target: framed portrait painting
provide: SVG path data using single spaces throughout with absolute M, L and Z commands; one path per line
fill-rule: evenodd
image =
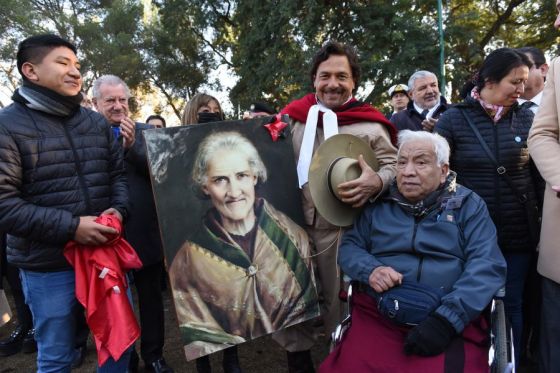
M 301 225 L 303 220 L 291 139 L 287 129 L 275 140 L 266 124 L 272 120 L 268 117 L 244 121 L 229 121 L 145 131 L 150 172 L 172 292 L 187 360 L 191 360 L 282 329 L 318 316 L 319 310 L 311 260 L 310 240 Z

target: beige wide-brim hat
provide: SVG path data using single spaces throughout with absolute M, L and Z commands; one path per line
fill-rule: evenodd
M 314 153 L 309 170 L 309 186 L 313 202 L 320 215 L 333 225 L 345 227 L 351 225 L 361 210 L 341 201 L 338 195 L 338 185 L 344 182 L 356 179 L 361 175 L 361 168 L 358 161 L 359 155 L 363 156 L 365 161 L 374 171 L 378 171 L 379 165 L 376 157 L 372 149 L 366 142 L 355 136 L 346 134 L 338 134 L 327 139 Z

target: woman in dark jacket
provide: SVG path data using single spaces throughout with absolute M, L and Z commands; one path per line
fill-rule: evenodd
M 532 112 L 518 105 L 517 100 L 523 92 L 531 62 L 525 55 L 509 48 L 501 48 L 489 54 L 472 82 L 474 86 L 463 102 L 443 113 L 434 130 L 447 139 L 451 148 L 450 166 L 457 174 L 458 183 L 470 188 L 484 199 L 497 229 L 499 245 L 508 265 L 505 302 L 507 314 L 513 329 L 517 362 L 521 347 L 523 290 L 529 267 L 530 259 L 538 240 L 535 228 L 538 222 L 528 216 L 528 207 L 537 207 L 536 179 L 533 175 L 526 141 L 533 118 Z

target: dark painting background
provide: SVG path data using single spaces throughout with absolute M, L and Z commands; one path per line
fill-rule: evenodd
M 263 185 L 257 185 L 256 194 L 268 200 L 274 207 L 283 212 L 299 225 L 304 225 L 294 157 L 290 133 L 287 127 L 284 131 L 284 136 L 274 142 L 264 125 L 271 121 L 269 117 L 250 120 L 228 121 L 144 131 L 153 190 L 167 264 L 171 263 L 175 255 L 184 242 L 191 237 L 194 232 L 202 227 L 201 221 L 205 213 L 211 206 L 210 200 L 204 199 L 196 191 L 191 175 L 193 162 L 199 145 L 205 137 L 214 132 L 237 131 L 250 140 L 256 147 L 267 169 L 268 179 Z

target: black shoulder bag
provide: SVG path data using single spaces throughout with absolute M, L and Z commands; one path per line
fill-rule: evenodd
M 496 172 L 504 179 L 525 209 L 526 211 L 530 236 L 532 242 L 535 246 L 539 243 L 540 235 L 540 223 L 541 219 L 538 206 L 535 202 L 528 199 L 527 193 L 521 193 L 507 173 L 507 171 L 505 167 L 499 164 L 489 148 L 487 144 L 474 124 L 465 112 L 464 110 L 460 110 L 463 116 L 471 128 L 485 152 L 496 168 Z

